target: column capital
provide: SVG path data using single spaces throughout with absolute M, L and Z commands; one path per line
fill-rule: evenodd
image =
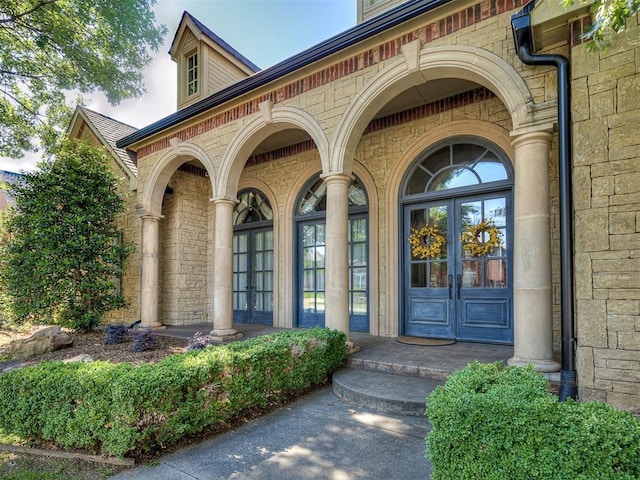
M 333 183 L 343 183 L 347 185 L 353 181 L 353 176 L 342 172 L 327 172 L 329 173 L 324 173 L 319 176 L 328 184 Z
M 217 197 L 214 197 L 209 200 L 215 205 L 230 205 L 231 207 L 235 207 L 235 205 L 240 201 L 236 198 L 232 198 L 227 196 L 221 196 Z
M 554 130 L 553 128 L 553 124 L 545 124 L 534 127 L 522 128 L 510 132 L 512 146 L 515 148 L 524 142 L 544 141 L 551 144 L 552 135 Z
M 140 218 L 144 219 L 155 220 L 160 220 L 164 218 L 164 216 L 159 214 L 154 213 L 141 204 L 137 204 L 135 208 L 136 212 Z

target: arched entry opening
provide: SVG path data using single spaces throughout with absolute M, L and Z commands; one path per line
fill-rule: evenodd
M 481 139 L 458 137 L 439 143 L 423 153 L 406 173 L 400 192 L 401 250 L 401 333 L 406 335 L 501 343 L 513 343 L 513 203 L 512 196 L 513 174 L 506 154 L 495 145 Z
M 297 326 L 304 327 L 325 326 L 325 296 L 326 212 L 326 203 L 327 189 L 325 181 L 317 174 L 307 183 L 300 193 L 296 202 L 294 218 L 295 228 L 295 265 L 294 272 L 296 293 L 295 298 L 296 307 L 295 312 Z M 361 182 L 356 176 L 348 188 L 348 241 L 349 283 L 349 331 L 369 332 L 369 277 L 368 254 L 368 205 L 367 194 Z
M 271 325 L 273 321 L 274 299 L 274 249 L 273 210 L 269 201 L 263 193 L 256 189 L 250 188 L 241 191 L 238 195 L 238 201 L 233 214 L 234 231 L 232 252 L 233 258 L 233 310 L 234 322 L 267 324 Z

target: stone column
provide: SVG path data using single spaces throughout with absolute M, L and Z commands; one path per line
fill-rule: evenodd
M 215 208 L 214 255 L 214 278 L 212 311 L 213 329 L 210 333 L 209 337 L 211 341 L 221 343 L 240 339 L 243 335 L 233 328 L 233 305 L 232 301 L 233 287 L 232 283 L 233 275 L 232 259 L 233 255 L 232 247 L 233 237 L 233 213 L 236 201 L 228 198 L 218 198 L 213 200 Z
M 324 177 L 327 188 L 326 221 L 325 284 L 325 327 L 343 331 L 347 336 L 347 342 L 351 350 L 355 349 L 349 339 L 349 299 L 348 236 L 348 188 L 351 182 L 351 177 L 344 174 L 336 174 Z
M 561 366 L 553 359 L 553 330 L 551 264 L 550 205 L 548 161 L 552 134 L 545 130 L 521 134 L 515 137 L 512 142 L 515 151 L 514 248 L 514 356 L 507 362 L 511 365 L 520 365 L 535 364 L 537 370 L 545 373 L 558 372 Z
M 141 279 L 140 302 L 140 318 L 141 322 L 138 328 L 145 329 L 165 329 L 166 327 L 162 325 L 158 318 L 159 310 L 159 223 L 161 216 L 147 215 L 142 215 L 142 264 Z

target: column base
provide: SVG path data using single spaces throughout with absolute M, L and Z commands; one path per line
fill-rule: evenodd
M 507 361 L 508 366 L 516 366 L 523 367 L 532 364 L 535 366 L 535 370 L 543 374 L 559 372 L 561 367 L 561 365 L 556 361 L 552 359 L 532 359 L 514 356 Z
M 244 335 L 240 332 L 233 329 L 227 329 L 215 330 L 215 329 L 210 332 L 208 339 L 213 343 L 217 343 L 219 344 L 223 343 L 227 343 L 235 341 L 242 339 Z
M 160 331 L 165 330 L 168 328 L 164 325 L 160 324 L 144 325 L 146 324 L 140 324 L 134 327 L 137 330 L 145 330 Z

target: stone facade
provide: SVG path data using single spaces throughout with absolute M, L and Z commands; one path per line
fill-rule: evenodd
M 623 408 L 640 408 L 640 267 L 637 251 L 640 244 L 640 226 L 638 214 L 640 207 L 640 94 L 640 50 L 638 46 L 640 30 L 637 17 L 629 20 L 626 31 L 612 37 L 610 47 L 604 52 L 588 52 L 585 46 L 575 47 L 572 52 L 573 65 L 574 179 L 576 295 L 579 390 L 580 398 L 602 400 Z
M 304 185 L 318 173 L 327 185 L 327 280 L 327 325 L 348 331 L 346 281 L 346 251 L 346 201 L 348 178 L 358 176 L 368 196 L 369 334 L 395 337 L 402 330 L 402 218 L 399 213 L 401 185 L 408 171 L 426 151 L 451 139 L 483 139 L 503 152 L 513 174 L 514 221 L 513 256 L 514 364 L 534 363 L 542 371 L 556 376 L 561 333 L 560 242 L 556 69 L 552 67 L 525 66 L 516 55 L 510 17 L 525 5 L 523 0 L 450 2 L 441 8 L 427 9 L 388 27 L 383 35 L 372 35 L 261 84 L 258 80 L 269 72 L 258 72 L 251 80 L 256 86 L 235 97 L 213 94 L 208 107 L 182 123 L 167 121 L 162 129 L 142 129 L 136 138 L 120 140 L 119 146 L 137 153 L 137 185 L 125 220 L 127 238 L 139 244 L 122 283 L 132 308 L 112 317 L 142 321 L 148 328 L 212 321 L 214 337 L 234 336 L 231 299 L 233 208 L 239 190 L 255 187 L 268 199 L 273 210 L 274 252 L 274 326 L 290 328 L 297 325 L 295 207 Z M 640 111 L 640 52 L 637 43 L 640 28 L 636 17 L 605 53 L 590 53 L 568 33 L 566 40 L 538 52 L 565 55 L 572 63 L 573 179 L 577 368 L 580 398 L 600 399 L 625 408 L 637 408 L 640 396 L 640 285 L 636 279 L 638 234 Z

